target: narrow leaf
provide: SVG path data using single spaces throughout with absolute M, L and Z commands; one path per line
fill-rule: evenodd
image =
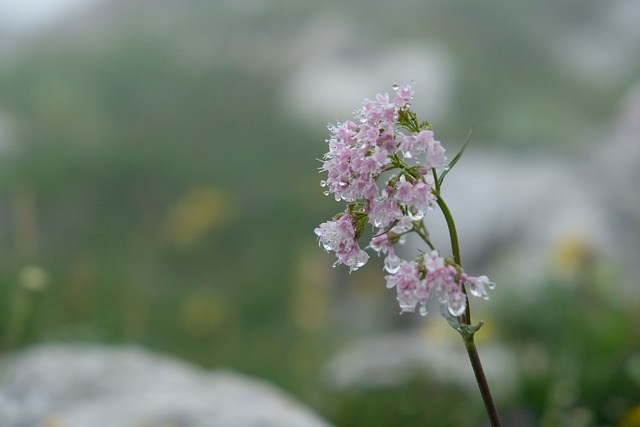
M 395 220 L 392 224 L 388 226 L 385 230 L 373 236 L 374 238 L 385 234 L 395 227 L 400 221 L 399 220 Z
M 460 324 L 457 319 L 457 318 L 452 315 L 450 313 L 446 304 L 440 304 L 440 311 L 443 316 L 447 321 L 448 323 L 454 330 L 459 331 L 460 329 Z
M 455 165 L 459 161 L 467 147 L 472 133 L 473 128 L 471 128 L 465 142 L 460 150 L 447 166 L 444 169 L 438 180 L 438 188 L 442 185 L 444 178 L 447 174 Z

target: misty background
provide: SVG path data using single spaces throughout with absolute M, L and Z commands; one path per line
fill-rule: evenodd
M 394 292 L 385 288 L 380 259 L 351 275 L 318 247 L 312 229 L 344 208 L 321 192 L 318 160 L 327 150 L 327 123 L 348 120 L 363 98 L 390 91 L 393 83 L 415 82 L 414 110 L 430 123 L 452 158 L 473 128 L 470 147 L 442 189 L 460 228 L 463 264 L 472 275 L 487 274 L 498 284 L 490 302 L 471 301 L 473 310 L 483 316 L 486 351 L 496 357 L 495 382 L 505 384 L 498 404 L 523 425 L 640 426 L 640 336 L 638 332 L 640 232 L 640 3 L 633 1 L 397 1 L 191 0 L 182 2 L 105 0 L 5 0 L 0 3 L 0 341 L 6 354 L 49 342 L 137 345 L 207 368 L 227 368 L 264 379 L 285 389 L 336 425 L 482 425 L 483 411 L 473 384 L 468 387 L 442 366 L 457 338 L 435 311 L 426 318 L 398 314 Z M 447 252 L 446 232 L 436 210 L 427 222 L 442 252 Z M 445 355 L 419 359 L 422 349 Z

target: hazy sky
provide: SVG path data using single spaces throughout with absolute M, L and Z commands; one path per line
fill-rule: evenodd
M 0 33 L 11 33 L 18 34 L 35 32 L 80 9 L 89 5 L 96 3 L 101 0 L 0 0 Z

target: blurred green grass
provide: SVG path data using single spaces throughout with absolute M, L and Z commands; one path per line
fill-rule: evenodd
M 20 345 L 60 338 L 133 341 L 210 365 L 227 365 L 267 377 L 286 358 L 296 333 L 282 307 L 288 306 L 297 249 L 313 242 L 312 229 L 324 212 L 315 212 L 317 158 L 322 154 L 322 137 L 315 139 L 271 106 L 277 95 L 273 83 L 224 66 L 195 75 L 172 60 L 172 47 L 135 38 L 124 38 L 105 52 L 93 54 L 63 47 L 38 52 L 1 71 L 2 101 L 19 120 L 16 146 L 1 158 L 5 216 L 3 254 L 4 292 L 16 287 L 17 272 L 26 264 L 35 264 L 49 275 L 49 286 L 43 293 Z M 214 320 L 192 314 L 192 299 L 204 291 L 218 311 Z M 283 368 L 279 380 L 290 383 L 292 375 Z

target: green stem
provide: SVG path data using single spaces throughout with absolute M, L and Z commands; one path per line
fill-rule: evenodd
M 421 222 L 419 227 L 413 226 L 415 227 L 411 230 L 416 232 L 429 247 L 431 250 L 435 250 L 435 247 L 431 241 L 429 237 L 423 222 Z
M 484 372 L 474 339 L 475 332 L 482 326 L 482 322 L 476 327 L 471 326 L 471 320 L 470 305 L 467 297 L 465 313 L 458 318 L 459 325 L 458 330 L 463 338 L 467 351 L 483 401 L 489 417 L 490 421 L 492 427 L 501 427 L 500 419 L 495 406 L 486 376 Z M 450 210 L 440 194 L 438 187 L 436 196 L 438 204 L 444 215 L 448 228 L 450 236 L 452 251 L 455 263 L 462 269 L 457 230 Z M 462 285 L 463 293 L 467 296 L 466 288 Z
M 453 257 L 457 265 L 461 266 L 460 252 L 456 227 L 451 213 L 447 205 L 441 196 L 437 194 L 437 203 L 442 211 L 446 221 L 450 236 Z
M 501 427 L 501 422 L 494 402 L 492 396 L 481 362 L 474 340 L 473 334 L 469 337 L 463 337 L 467 351 L 480 391 L 492 427 Z
M 438 193 L 436 196 L 438 204 L 445 218 L 447 225 L 449 231 L 453 257 L 456 264 L 460 267 L 462 267 L 458 237 L 457 231 L 453 217 L 447 205 L 442 197 Z M 459 319 L 460 323 L 471 325 L 471 320 L 470 303 L 466 304 L 465 312 Z M 466 288 L 462 285 L 463 293 L 467 296 Z

